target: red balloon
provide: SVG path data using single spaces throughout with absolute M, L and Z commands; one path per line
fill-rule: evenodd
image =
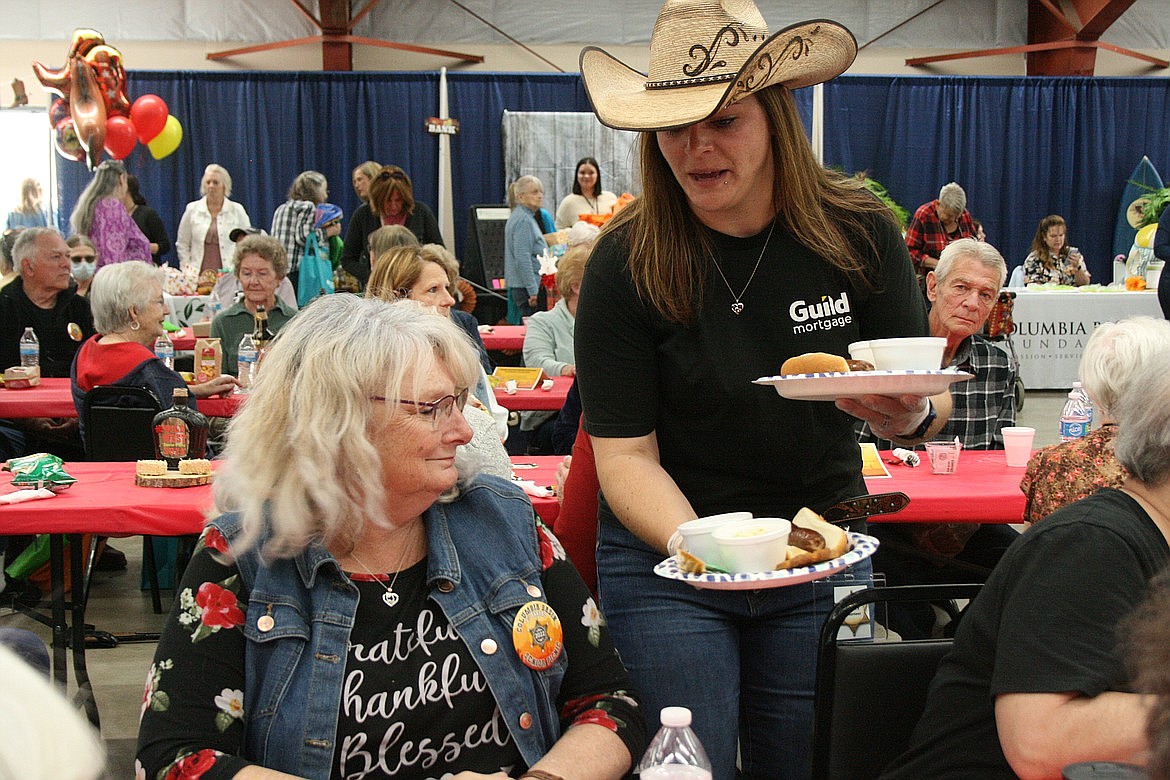
M 135 127 L 131 120 L 121 116 L 112 116 L 107 119 L 105 149 L 113 159 L 120 160 L 129 155 L 137 144 Z
M 59 97 L 53 99 L 49 109 L 49 122 L 55 129 L 62 119 L 71 119 L 70 107 L 68 101 Z
M 147 94 L 141 96 L 133 102 L 130 111 L 130 118 L 137 130 L 137 140 L 145 144 L 154 139 L 165 127 L 169 112 L 167 105 L 161 98 L 156 95 Z

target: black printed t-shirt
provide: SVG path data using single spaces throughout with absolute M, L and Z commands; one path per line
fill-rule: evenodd
M 828 402 L 792 401 L 780 397 L 773 387 L 751 384 L 756 378 L 777 375 L 784 359 L 816 350 L 848 357 L 848 344 L 861 339 L 928 335 L 926 310 L 904 242 L 893 224 L 874 216 L 871 233 L 878 250 L 875 291 L 850 284 L 840 272 L 796 241 L 781 220 L 742 299 L 745 308 L 738 316 L 731 311 L 732 295 L 712 263 L 706 278 L 701 309 L 696 323 L 688 327 L 668 322 L 638 297 L 628 270 L 626 241 L 620 231 L 603 237 L 586 267 L 575 325 L 575 350 L 588 434 L 601 437 L 627 438 L 656 433 L 662 464 L 700 516 L 746 509 L 756 514 L 789 516 L 803 506 L 821 509 L 835 501 L 865 492 L 852 418 Z M 737 294 L 746 285 L 768 236 L 768 230 L 742 239 L 711 232 L 721 268 Z

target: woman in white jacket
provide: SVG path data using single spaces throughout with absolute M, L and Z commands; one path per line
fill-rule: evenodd
M 228 199 L 233 188 L 230 174 L 222 166 L 213 163 L 207 166 L 202 177 L 200 191 L 204 197 L 187 205 L 179 225 L 176 247 L 181 270 L 197 276 L 203 270 L 230 270 L 235 247 L 229 236 L 234 228 L 251 228 L 249 216 L 242 205 Z

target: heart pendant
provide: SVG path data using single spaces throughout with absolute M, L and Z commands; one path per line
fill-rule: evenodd
M 744 304 L 738 301 L 736 301 L 731 307 L 732 314 L 739 315 L 744 309 Z
M 382 596 L 383 602 L 389 607 L 393 607 L 399 602 L 399 595 L 391 591 L 386 591 Z

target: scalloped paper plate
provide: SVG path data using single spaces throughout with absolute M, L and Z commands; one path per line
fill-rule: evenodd
M 692 574 L 681 571 L 674 555 L 654 566 L 654 573 L 662 577 L 680 581 L 702 589 L 743 590 L 755 590 L 789 586 L 829 577 L 873 555 L 879 544 L 876 538 L 861 533 L 847 532 L 851 548 L 842 556 L 810 566 L 764 572 L 751 572 L 727 574 L 717 573 Z
M 755 379 L 753 384 L 773 386 L 780 395 L 791 400 L 832 401 L 838 398 L 853 398 L 865 395 L 932 395 L 943 392 L 953 383 L 973 378 L 972 374 L 954 369 L 938 370 L 892 370 L 783 375 Z

